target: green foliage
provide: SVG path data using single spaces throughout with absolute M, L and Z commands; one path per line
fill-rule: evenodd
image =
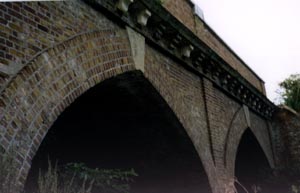
M 90 182 L 91 181 L 93 181 L 94 187 L 97 191 L 101 191 L 105 190 L 106 193 L 112 193 L 116 192 L 121 193 L 128 193 L 130 189 L 129 183 L 133 181 L 133 177 L 134 177 L 138 176 L 134 170 L 132 168 L 131 170 L 123 171 L 119 169 L 100 169 L 98 168 L 94 169 L 88 168 L 85 164 L 81 163 L 71 163 L 66 166 L 67 170 L 71 173 L 73 173 L 79 177 L 80 180 L 85 179 Z
M 300 112 L 300 74 L 293 74 L 282 82 L 279 85 L 283 91 L 280 93 L 283 100 L 283 103 L 293 109 L 298 112 Z
M 300 191 L 300 185 L 299 184 L 297 185 L 293 184 L 293 186 L 292 184 L 290 188 L 292 193 L 299 193 Z
M 43 175 L 40 171 L 38 182 L 38 189 L 37 193 L 91 193 L 93 184 L 93 181 L 87 181 L 87 179 L 86 178 L 82 179 L 78 179 L 75 175 L 71 176 L 63 175 L 60 172 L 57 168 L 57 163 L 53 168 L 49 160 L 48 171 L 44 174 Z
M 57 163 L 53 168 L 49 160 L 48 168 L 47 172 L 43 174 L 40 171 L 38 182 L 38 191 L 35 193 L 91 193 L 95 192 L 116 193 L 128 193 L 130 188 L 129 183 L 133 181 L 133 177 L 137 175 L 133 169 L 127 171 L 123 171 L 118 169 L 98 169 L 100 168 L 93 169 L 88 167 L 82 163 L 72 163 L 68 164 L 61 170 L 57 169 Z

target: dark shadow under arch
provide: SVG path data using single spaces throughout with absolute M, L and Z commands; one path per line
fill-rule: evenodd
M 247 188 L 248 192 L 254 192 L 254 186 L 262 190 L 260 192 L 271 192 L 272 187 L 271 186 L 273 174 L 272 176 L 272 170 L 270 166 L 267 158 L 264 152 L 252 131 L 248 127 L 243 134 L 238 147 L 237 154 L 235 162 L 235 173 L 236 177 L 241 184 Z M 240 185 L 236 184 L 238 192 L 245 192 Z
M 85 162 L 89 167 L 110 168 L 134 168 L 139 175 L 132 185 L 132 193 L 164 193 L 168 192 L 179 193 L 210 192 L 208 181 L 197 152 L 187 134 L 175 115 L 158 93 L 139 71 L 126 73 L 102 82 L 91 89 L 81 96 L 62 113 L 50 129 L 40 147 L 33 160 L 31 169 L 28 176 L 25 189 L 31 191 L 37 176 L 39 168 L 46 169 L 48 157 L 52 160 L 58 160 L 60 165 L 72 162 Z

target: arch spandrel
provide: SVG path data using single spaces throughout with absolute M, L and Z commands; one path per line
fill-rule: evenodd
M 218 181 L 216 168 L 213 162 L 212 154 L 211 154 L 208 128 L 206 116 L 207 116 L 205 109 L 205 100 L 203 97 L 202 79 L 199 77 L 191 73 L 182 67 L 175 61 L 166 56 L 149 46 L 146 46 L 145 51 L 145 76 L 162 96 L 176 115 L 191 139 L 199 155 L 208 176 L 214 193 L 218 188 Z
M 239 144 L 243 135 L 248 128 L 249 128 L 256 138 L 262 149 L 269 163 L 272 168 L 274 167 L 274 161 L 272 153 L 271 145 L 268 134 L 268 128 L 265 123 L 266 127 L 258 127 L 257 123 L 259 118 L 255 116 L 245 108 L 242 105 L 241 108 L 238 110 L 233 118 L 232 123 L 228 131 L 228 133 L 224 155 L 224 164 L 230 174 L 230 175 L 234 176 L 236 156 Z M 260 125 L 264 125 L 264 124 L 260 122 Z
M 30 164 L 26 162 L 31 160 L 48 130 L 52 124 L 63 110 L 79 96 L 87 90 L 102 81 L 106 79 L 128 71 L 135 70 L 131 55 L 128 39 L 125 31 L 107 30 L 102 30 L 89 33 L 81 34 L 45 51 L 29 62 L 11 81 L 3 91 L 1 95 L 3 106 L 1 116 L 1 127 L 6 128 L 1 135 L 1 145 L 6 149 L 12 146 L 17 149 L 20 156 L 18 161 L 22 164 L 19 175 L 22 182 L 25 180 Z
M 97 84 L 111 77 L 127 72 L 137 70 L 132 57 L 129 39 L 125 30 L 104 30 L 79 35 L 53 47 L 40 54 L 26 65 L 14 78 L 2 93 L 1 98 L 3 102 L 3 113 L 1 117 L 1 126 L 8 129 L 3 131 L 1 139 L 1 145 L 6 148 L 15 146 L 19 154 L 20 171 L 18 175 L 22 186 L 25 182 L 30 166 L 32 160 L 44 137 L 53 123 L 62 112 L 78 97 L 86 91 Z M 190 106 L 184 107 L 186 105 L 176 98 L 169 98 L 172 100 L 166 100 L 185 127 L 190 126 L 192 130 L 187 130 L 198 152 L 201 152 L 205 146 L 201 141 L 200 133 L 190 132 L 200 126 L 198 125 L 190 125 L 185 123 L 200 117 L 200 109 L 194 108 L 193 116 L 184 113 L 188 111 Z M 209 161 L 202 156 L 210 157 L 208 150 L 203 152 L 200 156 L 207 173 L 212 174 L 215 172 Z M 179 99 L 190 100 L 194 93 L 190 93 L 188 96 L 184 95 Z M 146 71 L 146 78 L 156 77 L 156 73 L 151 75 Z M 162 91 L 158 90 L 164 99 L 166 97 Z

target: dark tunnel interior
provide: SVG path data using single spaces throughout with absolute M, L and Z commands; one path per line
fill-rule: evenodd
M 153 87 L 143 76 L 139 71 L 128 73 L 106 80 L 89 90 L 77 99 L 60 115 L 47 134 L 32 162 L 32 166 L 29 173 L 25 187 L 26 192 L 32 192 L 36 184 L 39 170 L 43 171 L 47 168 L 48 158 L 53 162 L 57 161 L 59 166 L 72 162 L 85 163 L 88 167 L 108 169 L 112 168 L 125 169 L 133 168 L 138 175 L 131 184 L 131 193 L 206 193 L 211 192 L 206 174 L 198 155 L 192 143 L 184 129 L 170 108 Z
M 262 192 L 266 193 L 270 192 L 274 193 L 276 192 L 272 187 L 272 170 L 265 154 L 259 143 L 251 130 L 247 129 L 243 135 L 239 145 L 236 160 L 235 170 L 235 174 L 239 182 L 242 186 L 236 183 L 236 186 L 239 193 L 246 192 L 242 187 L 243 186 L 250 192 Z

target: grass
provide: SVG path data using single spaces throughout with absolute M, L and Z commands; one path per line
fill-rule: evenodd
M 53 165 L 49 162 L 47 172 L 40 172 L 37 185 L 36 191 L 31 193 L 91 193 L 95 192 L 116 193 L 129 193 L 130 189 L 129 185 L 137 175 L 134 170 L 121 171 L 121 170 L 94 169 L 88 168 L 86 165 L 79 163 L 68 164 L 64 169 L 58 169 L 57 164 Z M 18 172 L 17 167 L 17 163 L 14 158 L 14 151 L 7 152 L 0 148 L 0 193 L 15 193 L 20 192 L 18 188 L 17 181 L 15 174 Z M 295 179 L 295 174 L 292 173 L 290 178 L 287 174 L 278 176 L 274 176 L 271 180 L 274 186 L 280 185 L 284 186 L 284 193 L 300 193 L 300 181 Z M 229 192 L 237 193 L 235 186 L 241 186 L 244 193 L 263 193 L 267 190 L 262 187 L 254 185 L 248 191 L 236 178 L 227 188 Z
M 49 160 L 48 162 L 48 168 L 46 172 L 42 172 L 40 171 L 37 184 L 36 191 L 27 193 L 91 193 L 95 192 L 116 193 L 129 193 L 130 187 L 129 183 L 133 181 L 133 177 L 138 176 L 133 169 L 129 170 L 109 169 L 92 169 L 81 163 L 76 163 L 68 164 L 66 167 L 58 169 L 57 164 L 53 166 Z M 21 192 L 18 185 L 16 175 L 18 172 L 18 165 L 15 160 L 14 151 L 7 152 L 0 147 L 0 193 L 16 193 Z
M 50 161 L 48 161 L 48 168 L 46 172 L 40 172 L 39 174 L 37 191 L 34 193 L 91 193 L 95 192 L 100 193 L 100 192 L 111 193 L 129 193 L 130 187 L 129 183 L 133 181 L 132 177 L 137 176 L 134 170 L 127 170 L 123 171 L 116 169 L 101 169 L 97 168 L 95 169 L 87 167 L 84 163 L 72 163 L 68 164 L 64 167 L 58 169 L 57 165 L 56 163 L 53 167 Z
M 40 171 L 38 182 L 38 189 L 36 193 L 91 193 L 93 186 L 93 180 L 89 181 L 88 182 L 87 178 L 82 179 L 76 178 L 75 174 L 70 178 L 64 175 L 60 174 L 57 168 L 57 164 L 53 167 L 52 168 L 51 164 L 49 160 L 48 168 L 47 172 L 43 174 Z

